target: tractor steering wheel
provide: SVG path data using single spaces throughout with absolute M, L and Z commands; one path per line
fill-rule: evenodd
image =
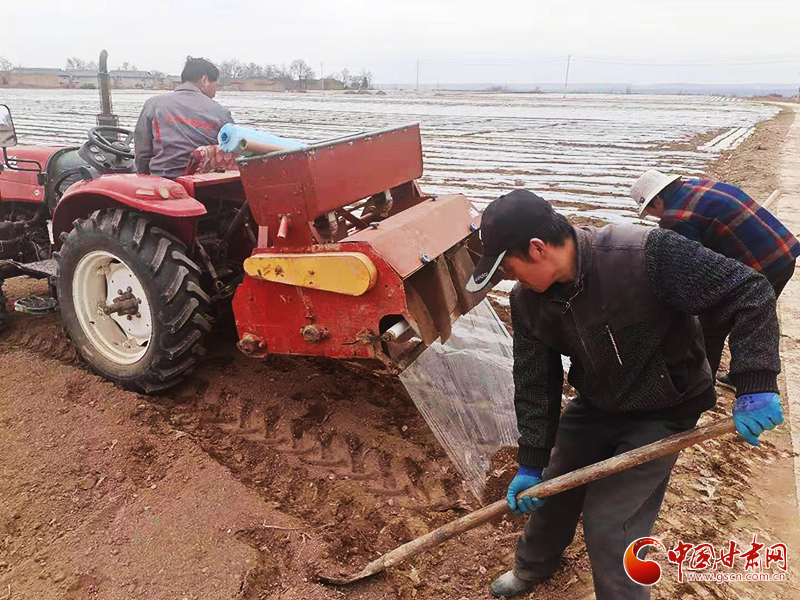
M 121 159 L 134 159 L 134 151 L 131 145 L 134 136 L 134 132 L 125 128 L 109 126 L 97 126 L 90 129 L 88 133 L 88 138 L 90 143 L 95 145 L 102 150 L 115 156 Z M 110 140 L 104 136 L 108 134 L 122 134 L 126 136 L 122 142 L 115 139 Z

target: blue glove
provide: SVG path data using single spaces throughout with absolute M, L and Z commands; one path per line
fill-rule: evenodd
M 521 492 L 542 482 L 542 468 L 537 468 L 520 466 L 517 474 L 509 486 L 507 494 L 507 502 L 512 511 L 516 515 L 527 514 L 543 505 L 546 500 L 533 497 L 525 497 L 517 501 L 517 495 Z
M 758 438 L 764 431 L 772 429 L 784 421 L 779 395 L 768 392 L 740 396 L 736 400 L 733 411 L 733 418 L 737 430 L 744 439 L 751 445 L 758 446 L 759 442 Z

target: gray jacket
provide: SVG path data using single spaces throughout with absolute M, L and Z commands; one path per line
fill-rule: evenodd
M 135 160 L 138 173 L 158 175 L 169 178 L 175 178 L 181 175 L 187 166 L 191 152 L 201 146 L 216 144 L 218 132 L 222 126 L 233 121 L 230 111 L 205 95 L 194 83 L 184 82 L 171 93 L 150 98 L 145 103 L 135 129 Z

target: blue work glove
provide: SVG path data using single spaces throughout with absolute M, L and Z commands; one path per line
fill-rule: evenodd
M 758 446 L 759 442 L 758 438 L 764 431 L 772 429 L 784 421 L 779 395 L 769 392 L 738 396 L 733 411 L 733 418 L 737 430 L 744 439 L 751 445 Z
M 546 500 L 533 497 L 525 497 L 517 501 L 517 495 L 521 492 L 542 482 L 542 468 L 537 468 L 520 466 L 517 474 L 509 486 L 507 494 L 507 502 L 512 511 L 516 515 L 527 514 L 543 505 Z

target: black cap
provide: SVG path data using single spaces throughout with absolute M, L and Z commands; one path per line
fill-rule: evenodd
M 466 287 L 468 292 L 477 292 L 484 288 L 489 282 L 502 261 L 507 251 L 521 245 L 532 238 L 541 237 L 549 227 L 556 213 L 548 202 L 534 193 L 521 189 L 517 189 L 500 197 L 489 204 L 482 214 L 480 234 L 484 253 Z

